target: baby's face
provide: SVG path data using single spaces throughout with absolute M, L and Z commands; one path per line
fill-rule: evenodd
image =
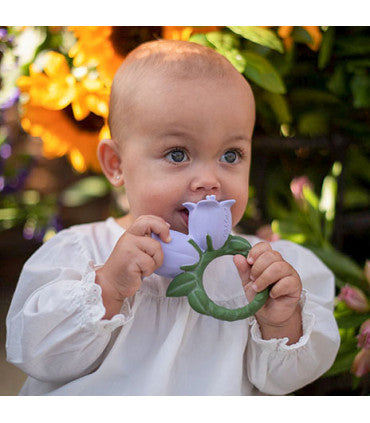
M 141 215 L 158 215 L 171 224 L 171 229 L 184 233 L 188 232 L 188 222 L 187 213 L 182 204 L 186 202 L 197 202 L 204 199 L 206 195 L 215 194 L 218 201 L 230 199 L 237 200 L 232 208 L 233 226 L 239 222 L 247 205 L 250 163 L 251 143 L 254 121 L 254 103 L 252 95 L 246 84 L 235 75 L 221 79 L 205 79 L 168 81 L 162 77 L 156 77 L 144 83 L 145 91 L 135 111 L 133 120 L 126 138 L 118 141 L 121 145 L 121 169 L 130 207 L 130 216 L 127 222 L 131 223 Z

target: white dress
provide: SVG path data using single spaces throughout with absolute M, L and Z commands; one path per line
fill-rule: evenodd
M 231 322 L 221 321 L 198 313 L 191 309 L 186 298 L 167 298 L 165 293 L 170 280 L 154 274 L 144 279 L 141 288 L 133 298 L 125 301 L 120 314 L 109 320 L 102 319 L 105 313 L 100 288 L 95 282 L 95 268 L 106 261 L 118 239 L 125 231 L 111 217 L 105 221 L 73 227 L 60 232 L 41 247 L 26 263 L 21 274 L 7 318 L 7 359 L 30 376 L 19 394 L 26 395 L 253 395 L 270 394 L 281 395 L 294 391 L 318 378 L 332 365 L 339 347 L 338 329 L 333 315 L 334 279 L 332 273 L 307 249 L 287 241 L 276 241 L 271 244 L 299 272 L 304 288 L 302 296 L 303 335 L 296 344 L 286 346 L 287 338 L 263 340 L 255 318 Z M 225 256 L 211 263 L 204 275 L 204 282 L 208 295 L 217 303 L 229 308 L 244 306 L 246 301 L 237 271 L 227 263 L 233 258 Z M 252 245 L 259 240 L 255 237 L 247 237 Z

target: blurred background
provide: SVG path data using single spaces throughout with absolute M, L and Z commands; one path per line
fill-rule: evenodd
M 107 124 L 109 93 L 114 73 L 129 51 L 145 41 L 162 38 L 188 40 L 209 46 L 224 55 L 251 84 L 256 97 L 257 119 L 253 143 L 250 198 L 241 226 L 242 231 L 270 240 L 288 239 L 303 245 L 315 252 L 336 275 L 336 298 L 335 313 L 342 340 L 338 356 L 332 368 L 319 380 L 297 392 L 296 395 L 367 395 L 369 391 L 370 345 L 370 271 L 369 254 L 370 212 L 370 132 L 369 117 L 370 95 L 370 40 L 368 27 L 319 27 L 315 26 L 245 27 L 194 27 L 168 26 L 24 27 L 0 27 L 0 349 L 0 395 L 17 395 L 26 375 L 5 361 L 5 318 L 23 264 L 38 247 L 57 232 L 72 225 L 104 219 L 110 215 L 118 216 L 128 212 L 124 189 L 113 190 L 101 173 L 96 155 L 98 140 L 110 136 Z

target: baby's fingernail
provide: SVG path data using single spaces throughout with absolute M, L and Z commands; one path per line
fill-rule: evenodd
M 253 257 L 249 257 L 248 256 L 247 261 L 251 266 L 254 262 L 254 261 Z
M 171 236 L 170 235 L 166 238 L 166 242 L 168 242 L 168 244 L 171 240 Z
M 165 222 L 168 227 L 172 226 L 169 224 L 171 223 Z
M 253 283 L 254 284 L 251 284 L 252 289 L 256 292 L 258 291 L 258 289 L 257 285 Z

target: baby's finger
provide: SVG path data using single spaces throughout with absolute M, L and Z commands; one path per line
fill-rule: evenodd
M 292 268 L 287 262 L 283 261 L 278 261 L 273 263 L 265 269 L 262 273 L 252 284 L 253 290 L 254 288 L 257 293 L 263 290 L 269 286 L 277 282 L 281 279 L 294 274 L 294 270 Z
M 250 273 L 250 266 L 247 261 L 245 257 L 242 255 L 238 254 L 233 257 L 233 259 L 234 263 L 237 268 L 240 277 L 242 282 L 243 286 L 249 281 Z
M 253 246 L 249 252 L 247 259 L 249 264 L 252 266 L 260 255 L 267 251 L 272 250 L 272 248 L 269 243 L 265 242 L 260 242 Z
M 131 263 L 128 267 L 128 271 L 129 270 L 131 274 L 133 274 L 137 273 L 140 278 L 151 275 L 154 271 L 156 268 L 155 262 L 152 256 L 151 256 L 140 250 L 139 249 L 135 260 L 135 261 Z
M 251 269 L 250 276 L 251 280 L 253 281 L 257 279 L 263 272 L 266 269 L 274 262 L 283 261 L 280 253 L 276 251 L 272 250 L 267 250 L 257 257 L 257 258 Z
M 163 251 L 159 242 L 150 237 L 146 237 L 141 239 L 138 241 L 137 247 L 153 260 L 153 263 L 154 267 L 150 273 L 149 274 L 154 273 L 152 272 L 163 264 L 164 257 L 163 252 Z
M 273 286 L 269 294 L 271 298 L 276 299 L 280 297 L 287 296 L 299 299 L 301 294 L 301 285 L 299 280 L 296 275 L 290 275 L 283 278 L 277 283 Z
M 130 227 L 127 231 L 135 235 L 140 236 L 149 236 L 153 233 L 157 234 L 163 242 L 170 242 L 171 238 L 169 229 L 170 225 L 165 220 L 160 217 L 151 215 L 143 215 L 138 218 Z

